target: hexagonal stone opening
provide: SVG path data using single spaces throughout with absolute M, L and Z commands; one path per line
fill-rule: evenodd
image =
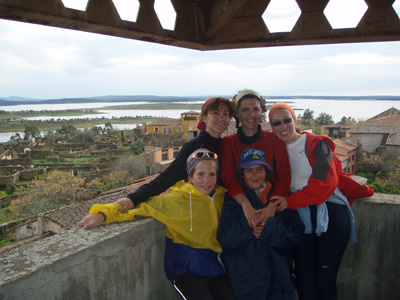
M 271 0 L 265 11 L 262 16 L 263 19 L 268 29 L 271 33 L 276 32 L 290 32 L 293 28 L 302 13 L 296 1 L 294 0 Z
M 161 25 L 164 29 L 173 30 L 174 30 L 175 26 L 176 17 L 176 13 L 171 1 L 167 0 L 155 0 L 154 8 Z
M 331 25 L 333 29 L 346 28 L 355 28 L 358 24 L 367 10 L 368 8 L 367 4 L 362 0 L 330 0 L 325 9 L 324 12 L 325 15 Z
M 61 0 L 63 4 L 66 8 L 69 8 L 82 11 L 85 11 L 87 6 L 88 0 Z
M 393 7 L 400 19 L 400 0 L 396 0 L 393 4 Z
M 122 20 L 136 22 L 139 6 L 140 5 L 138 0 L 113 0 L 114 5 L 116 8 L 121 19 Z

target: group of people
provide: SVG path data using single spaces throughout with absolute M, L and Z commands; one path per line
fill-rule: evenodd
M 246 89 L 238 92 L 232 100 L 221 97 L 210 98 L 203 104 L 198 127 L 201 131 L 198 136 L 184 144 L 175 159 L 166 170 L 148 184 L 143 185 L 133 193 L 110 204 L 94 205 L 78 225 L 86 229 L 100 225 L 131 220 L 136 215 L 153 217 L 166 225 L 165 269 L 166 275 L 183 299 L 272 299 L 295 300 L 295 288 L 300 300 L 337 299 L 336 278 L 344 252 L 349 241 L 356 241 L 354 216 L 347 199 L 372 196 L 373 190 L 369 187 L 358 183 L 341 170 L 341 163 L 334 153 L 334 144 L 330 138 L 300 131 L 296 128 L 297 118 L 292 108 L 285 103 L 278 102 L 272 105 L 268 116 L 272 131 L 263 130 L 260 124 L 266 116 L 266 102 L 256 91 Z M 220 138 L 233 117 L 236 121 L 237 133 Z M 162 196 L 158 195 L 171 187 L 170 193 Z

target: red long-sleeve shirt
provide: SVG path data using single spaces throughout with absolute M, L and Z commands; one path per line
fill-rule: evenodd
M 266 161 L 270 165 L 274 172 L 274 175 L 272 179 L 276 184 L 272 193 L 272 195 L 279 195 L 284 196 L 289 195 L 290 189 L 291 173 L 285 144 L 273 133 L 262 129 L 259 137 L 256 141 L 247 144 L 240 140 L 237 133 L 223 137 L 221 145 L 221 175 L 224 186 L 228 189 L 230 196 L 234 197 L 239 194 L 245 194 L 235 175 L 234 168 L 239 165 L 239 157 L 243 150 L 250 148 L 256 148 L 264 152 Z

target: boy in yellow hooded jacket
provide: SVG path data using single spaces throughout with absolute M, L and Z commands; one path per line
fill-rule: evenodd
M 219 165 L 217 155 L 206 149 L 199 149 L 190 154 L 187 160 L 187 169 L 189 182 L 180 181 L 173 186 L 167 195 L 153 197 L 134 208 L 122 213 L 118 211 L 122 206 L 114 203 L 102 205 L 94 204 L 90 210 L 89 215 L 83 218 L 77 225 L 82 226 L 86 229 L 102 224 L 132 220 L 136 215 L 152 217 L 166 225 L 165 270 L 167 278 L 173 283 L 175 288 L 184 299 L 234 299 L 233 293 L 222 262 L 222 248 L 216 237 L 225 192 L 224 188 L 216 185 Z

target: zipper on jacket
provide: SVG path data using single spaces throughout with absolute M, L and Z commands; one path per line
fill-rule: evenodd
M 215 195 L 215 192 L 214 195 L 211 197 L 210 195 L 212 210 L 214 216 L 216 227 L 215 227 L 217 231 L 219 225 L 218 218 L 216 214 L 216 210 L 214 206 L 214 202 L 213 199 Z M 218 247 L 219 251 L 219 255 L 222 251 L 222 249 Z M 219 260 L 219 256 L 218 254 L 218 258 Z M 221 263 L 223 266 L 222 262 Z

